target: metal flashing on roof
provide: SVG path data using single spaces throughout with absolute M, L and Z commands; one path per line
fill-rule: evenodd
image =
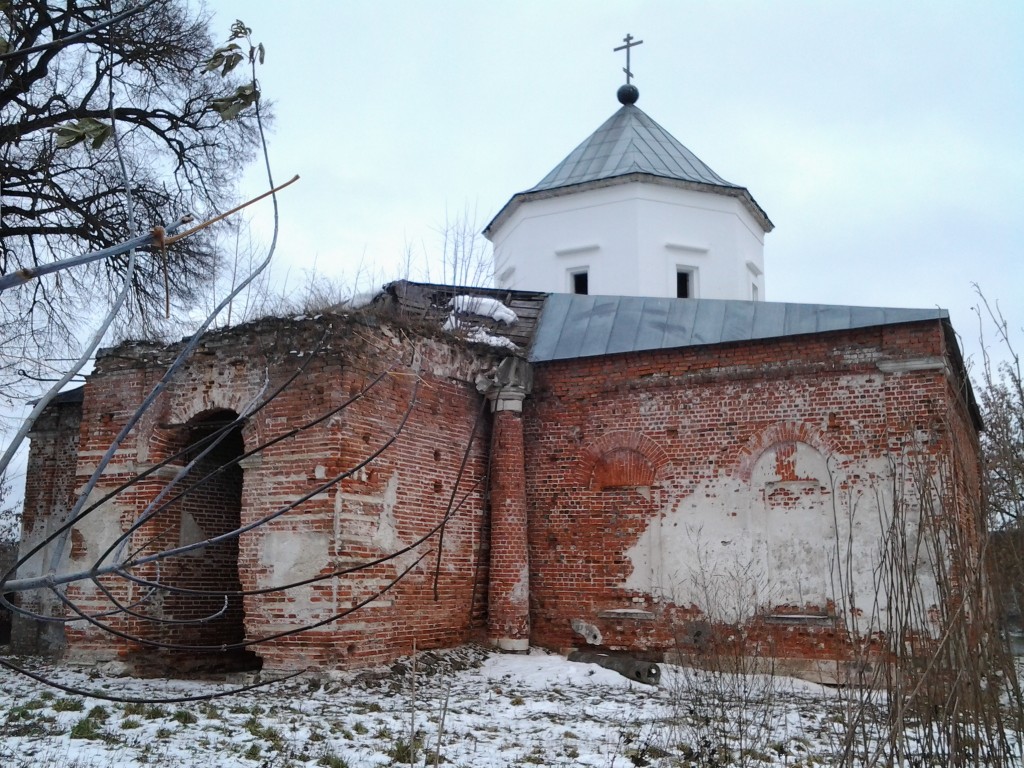
M 932 320 L 948 320 L 948 311 L 940 309 L 905 309 L 705 299 L 685 299 L 549 294 L 541 313 L 529 352 L 530 362 L 544 362 L 613 354 L 774 338 Z

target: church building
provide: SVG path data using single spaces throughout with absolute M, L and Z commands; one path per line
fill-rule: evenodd
M 99 571 L 66 584 L 66 605 L 44 589 L 23 595 L 24 610 L 60 615 L 62 622 L 15 621 L 23 646 L 59 648 L 70 660 L 149 662 L 234 652 L 275 671 L 382 663 L 413 650 L 483 640 L 505 650 L 582 648 L 665 658 L 698 654 L 717 638 L 743 636 L 747 652 L 803 669 L 844 660 L 885 635 L 902 598 L 880 586 L 877 567 L 911 539 L 918 555 L 900 561 L 925 608 L 939 614 L 949 586 L 935 576 L 953 538 L 971 545 L 980 529 L 978 411 L 946 311 L 767 302 L 763 244 L 774 225 L 746 188 L 723 179 L 637 106 L 638 90 L 627 82 L 613 115 L 532 188 L 514 195 L 486 227 L 497 264 L 493 289 L 392 282 L 368 308 L 294 319 L 271 318 L 207 334 L 173 377 L 162 381 L 183 344 L 125 343 L 102 352 L 83 389 L 52 404 L 33 432 L 19 577 Z M 95 475 L 81 520 L 61 530 L 81 491 Z M 132 419 L 135 423 L 108 462 L 103 452 Z M 153 391 L 156 399 L 139 415 L 137 406 Z

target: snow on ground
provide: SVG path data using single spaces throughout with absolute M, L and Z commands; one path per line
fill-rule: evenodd
M 791 679 L 748 676 L 726 682 L 702 672 L 665 667 L 661 687 L 648 687 L 592 664 L 579 664 L 536 649 L 528 655 L 502 655 L 474 646 L 449 651 L 419 654 L 414 675 L 409 659 L 383 669 L 299 679 L 206 702 L 150 705 L 112 703 L 72 696 L 0 669 L 0 766 L 22 767 L 95 768 L 210 766 L 215 768 L 309 766 L 329 767 L 408 765 L 410 740 L 417 746 L 417 765 L 433 765 L 440 729 L 440 765 L 479 768 L 514 766 L 664 766 L 727 764 L 714 762 L 715 743 L 726 735 L 743 755 L 736 765 L 779 766 L 827 765 L 842 734 L 838 724 L 841 704 L 835 691 Z M 157 699 L 230 690 L 228 683 L 104 678 L 93 671 L 35 666 L 66 685 Z

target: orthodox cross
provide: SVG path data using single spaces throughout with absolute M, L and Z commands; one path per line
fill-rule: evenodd
M 629 84 L 632 76 L 630 68 L 630 49 L 643 43 L 644 41 L 640 40 L 633 42 L 634 38 L 628 33 L 625 38 L 623 38 L 625 45 L 617 47 L 612 50 L 616 51 L 626 50 L 626 66 L 623 70 L 627 77 L 627 85 Z

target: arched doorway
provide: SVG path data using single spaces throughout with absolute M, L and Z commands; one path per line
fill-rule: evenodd
M 202 543 L 240 527 L 243 471 L 238 462 L 244 451 L 241 421 L 236 424 L 237 412 L 217 408 L 200 414 L 186 424 L 184 462 L 195 464 L 171 495 L 178 498 L 168 508 L 166 517 L 178 531 L 174 547 Z M 167 560 L 162 566 L 161 582 L 177 588 L 208 593 L 200 595 L 169 590 L 163 596 L 162 615 L 170 622 L 162 625 L 161 638 L 163 642 L 188 646 L 218 646 L 239 643 L 245 636 L 243 600 L 237 593 L 241 588 L 238 572 L 238 538 L 204 545 L 183 555 Z M 197 671 L 248 668 L 259 665 L 256 654 L 241 650 L 205 653 L 193 651 L 173 653 L 178 671 Z

